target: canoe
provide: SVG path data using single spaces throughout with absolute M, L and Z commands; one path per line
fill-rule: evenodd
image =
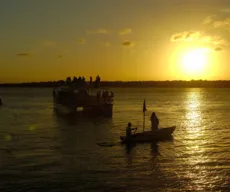
M 131 142 L 144 142 L 157 141 L 166 139 L 171 137 L 172 134 L 176 128 L 176 126 L 171 126 L 173 127 L 160 128 L 156 131 L 146 131 L 138 133 L 133 134 L 131 140 L 128 141 Z M 127 143 L 126 136 L 120 136 L 121 142 L 123 143 Z

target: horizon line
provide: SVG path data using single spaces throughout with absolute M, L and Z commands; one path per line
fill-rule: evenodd
M 108 83 L 120 82 L 118 83 L 128 83 L 143 82 L 141 83 L 150 82 L 197 82 L 201 81 L 208 82 L 215 82 L 219 81 L 217 82 L 223 81 L 227 82 L 228 80 L 230 83 L 230 79 L 224 80 L 218 79 L 220 80 L 208 80 L 198 79 L 200 80 L 196 79 L 193 79 L 189 80 L 105 80 L 100 82 L 103 83 L 105 82 Z M 0 81 L 0 85 L 13 84 L 23 84 L 40 83 L 53 83 L 63 81 L 65 82 L 65 80 L 50 80 L 46 81 L 36 81 L 20 82 L 3 82 L 1 83 Z M 88 82 L 90 81 L 85 81 Z

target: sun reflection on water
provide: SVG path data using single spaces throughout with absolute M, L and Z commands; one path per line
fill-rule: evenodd
M 193 92 L 188 92 L 187 99 L 185 105 L 185 122 L 183 141 L 185 147 L 183 155 L 178 159 L 181 166 L 180 169 L 185 169 L 184 174 L 179 176 L 186 180 L 190 181 L 186 187 L 190 190 L 202 190 L 205 184 L 207 184 L 209 181 L 205 179 L 207 175 L 207 171 L 204 165 L 207 160 L 206 157 L 203 156 L 204 150 L 202 142 L 203 140 L 202 135 L 203 137 L 205 127 L 202 127 L 202 116 L 201 111 L 202 93 L 198 91 Z
M 202 123 L 201 104 L 201 97 L 200 92 L 189 92 L 188 95 L 187 102 L 185 107 L 186 111 L 185 117 L 187 122 L 186 125 L 186 134 L 190 139 L 194 139 L 202 136 L 202 132 L 201 127 Z
M 179 176 L 182 179 L 189 181 L 186 186 L 188 190 L 199 190 L 203 191 L 207 190 L 207 185 L 210 188 L 215 188 L 215 184 L 219 182 L 222 178 L 217 178 L 209 169 L 209 165 L 213 164 L 213 159 L 210 154 L 206 146 L 209 141 L 210 143 L 210 138 L 206 138 L 206 132 L 207 130 L 205 125 L 204 127 L 204 119 L 202 113 L 202 104 L 203 100 L 202 96 L 202 92 L 196 91 L 194 92 L 188 92 L 187 99 L 185 107 L 185 119 L 183 141 L 185 148 L 182 155 L 178 158 L 178 162 L 180 166 L 180 171 L 183 170 L 184 174 Z

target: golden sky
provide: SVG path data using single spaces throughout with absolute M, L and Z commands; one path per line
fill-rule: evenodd
M 230 1 L 224 0 L 154 0 L 115 0 L 64 0 L 32 0 L 14 1 L 2 0 L 0 8 L 0 23 L 1 27 L 0 44 L 0 83 L 11 82 L 43 81 L 64 79 L 68 76 L 85 76 L 87 80 L 91 76 L 100 75 L 102 80 L 178 80 L 205 79 L 209 80 L 230 79 L 229 54 L 230 20 Z

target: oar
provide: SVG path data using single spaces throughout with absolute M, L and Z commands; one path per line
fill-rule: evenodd
M 99 146 L 104 147 L 110 147 L 117 146 L 121 144 L 120 142 L 101 142 L 96 144 Z

